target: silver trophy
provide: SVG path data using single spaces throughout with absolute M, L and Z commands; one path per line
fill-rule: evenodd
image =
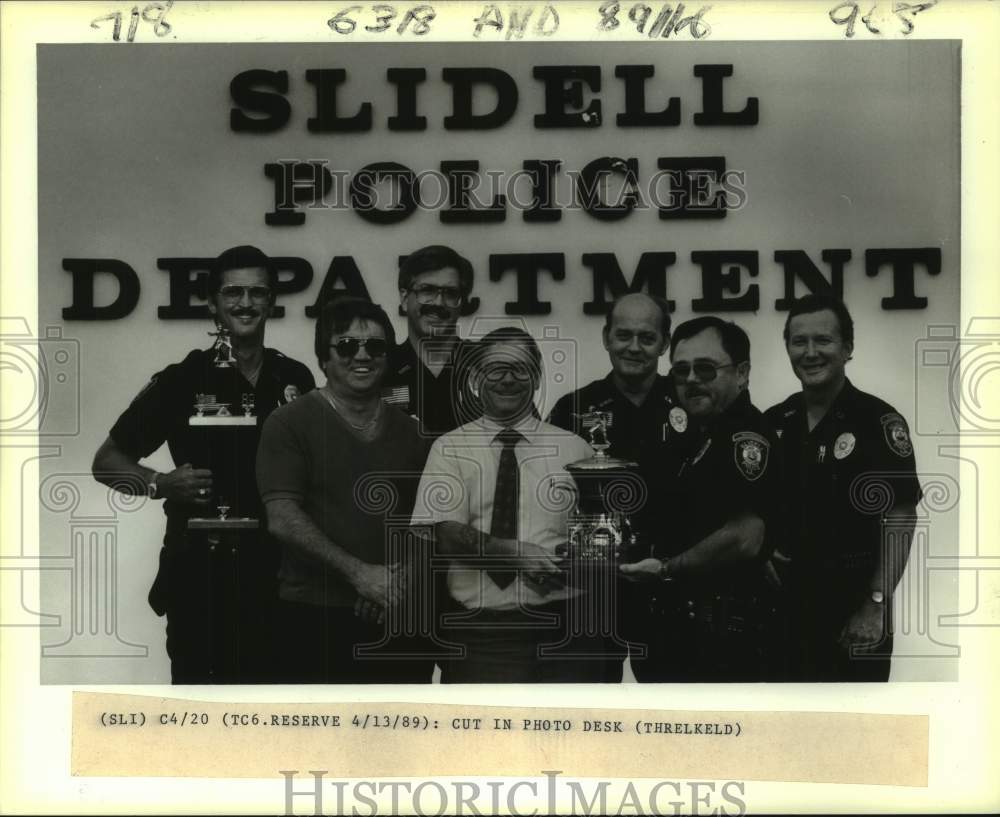
M 213 348 L 215 352 L 214 365 L 219 368 L 230 368 L 236 366 L 236 360 L 234 356 L 230 333 L 229 329 L 221 325 L 217 325 L 217 331 L 208 333 L 211 336 L 216 338 Z
M 591 444 L 596 452 L 594 456 L 568 464 L 566 468 L 572 476 L 577 488 L 577 502 L 569 523 L 566 555 L 571 561 L 595 564 L 611 564 L 637 543 L 628 513 L 638 507 L 636 500 L 642 495 L 642 482 L 637 473 L 638 463 L 609 456 L 606 452 L 610 446 L 606 435 L 611 422 L 611 414 L 592 408 L 580 416 L 583 428 L 589 430 Z

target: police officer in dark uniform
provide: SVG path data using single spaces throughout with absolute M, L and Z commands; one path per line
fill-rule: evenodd
M 472 344 L 459 338 L 455 326 L 473 286 L 473 270 L 470 262 L 449 247 L 432 245 L 420 249 L 409 255 L 401 265 L 398 277 L 400 304 L 407 317 L 407 336 L 391 353 L 387 378 L 383 390 L 383 399 L 419 420 L 421 432 L 430 437 L 436 437 L 478 417 L 481 413 L 467 385 Z
M 654 628 L 661 636 L 653 641 L 646 676 L 649 680 L 683 682 L 763 680 L 767 663 L 765 635 L 770 609 L 762 568 L 769 552 L 768 540 L 774 529 L 780 484 L 772 454 L 773 432 L 750 400 L 748 388 L 750 367 L 749 338 L 737 325 L 714 317 L 700 317 L 677 326 L 671 341 L 671 375 L 694 432 L 689 445 L 670 450 L 663 465 L 673 477 L 661 502 L 670 503 L 671 528 L 657 545 L 656 557 L 621 566 L 622 573 L 636 581 L 655 582 L 657 603 Z
M 857 389 L 846 377 L 845 368 L 853 353 L 854 329 L 851 316 L 842 301 L 825 295 L 806 295 L 791 306 L 783 334 L 792 369 L 802 384 L 802 390 L 766 412 L 780 437 L 788 527 L 782 547 L 775 552 L 769 572 L 773 579 L 783 578 L 792 603 L 793 641 L 791 653 L 793 681 L 887 681 L 892 651 L 891 612 L 892 594 L 904 570 L 910 546 L 916 506 L 922 496 L 906 421 L 889 403 Z
M 167 644 L 173 683 L 260 682 L 270 679 L 270 618 L 276 595 L 277 548 L 258 531 L 241 531 L 238 567 L 224 561 L 233 557 L 226 548 L 212 548 L 187 529 L 189 518 L 218 516 L 217 503 L 239 503 L 232 513 L 260 519 L 263 513 L 255 482 L 255 459 L 260 427 L 271 411 L 315 387 L 309 368 L 263 345 L 266 322 L 274 305 L 277 274 L 268 257 L 254 246 L 239 246 L 221 253 L 208 274 L 209 310 L 220 328 L 228 330 L 235 366 L 217 367 L 218 349 L 193 350 L 181 361 L 157 373 L 120 416 L 94 457 L 93 472 L 97 480 L 119 491 L 164 500 L 167 525 L 158 573 L 148 600 L 158 615 L 167 615 Z M 203 428 L 188 424 L 199 395 L 214 394 L 216 402 L 229 404 L 233 415 L 242 415 L 250 402 L 258 423 L 213 444 Z M 138 463 L 166 442 L 176 467 L 165 474 Z
M 688 429 L 687 414 L 679 405 L 670 379 L 658 374 L 658 362 L 669 346 L 671 320 L 667 303 L 661 298 L 642 293 L 630 293 L 616 300 L 607 314 L 601 337 L 613 368 L 608 375 L 560 398 L 553 408 L 547 421 L 589 440 L 589 430 L 585 418 L 589 412 L 598 411 L 608 415 L 608 456 L 637 463 L 639 476 L 645 485 L 646 499 L 641 508 L 630 516 L 638 541 L 638 550 L 651 555 L 650 545 L 665 538 L 669 520 L 667 506 L 662 501 L 663 458 L 666 445 L 676 446 Z M 637 678 L 643 681 L 645 644 L 649 641 L 647 632 L 649 595 L 642 586 L 622 581 L 617 588 L 617 635 L 632 643 L 632 669 Z M 627 650 L 611 641 L 604 677 L 605 682 L 621 682 Z

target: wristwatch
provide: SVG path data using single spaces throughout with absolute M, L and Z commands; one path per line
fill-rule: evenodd
M 880 604 L 884 604 L 885 597 L 883 591 L 875 589 L 871 591 L 870 598 L 873 603 Z
M 161 475 L 154 471 L 152 476 L 147 484 L 147 496 L 152 499 L 158 499 L 158 490 L 157 479 Z
M 669 566 L 670 560 L 668 557 L 667 559 L 661 559 L 660 568 L 658 572 L 658 577 L 660 580 L 665 582 L 674 580 L 670 574 L 670 570 Z

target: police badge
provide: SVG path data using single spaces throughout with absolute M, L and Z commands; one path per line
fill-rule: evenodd
M 889 413 L 880 418 L 885 439 L 890 449 L 899 457 L 909 457 L 912 453 L 912 446 L 905 421 L 899 413 Z
M 834 446 L 834 457 L 838 460 L 844 459 L 852 453 L 856 445 L 856 437 L 850 432 L 844 432 L 837 437 Z
M 770 444 L 766 438 L 759 434 L 752 432 L 740 432 L 733 435 L 735 464 L 739 470 L 748 481 L 756 481 L 766 470 Z
M 670 411 L 668 415 L 669 424 L 674 431 L 678 433 L 683 433 L 687 430 L 688 424 L 688 419 L 687 412 L 682 408 L 678 406 L 674 406 Z

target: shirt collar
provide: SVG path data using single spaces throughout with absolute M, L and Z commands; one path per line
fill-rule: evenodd
M 475 423 L 483 432 L 492 438 L 503 429 L 508 428 L 512 428 L 522 434 L 525 438 L 529 440 L 539 433 L 542 421 L 536 417 L 528 415 L 513 426 L 501 424 L 494 420 L 485 416 L 480 417 Z
M 816 427 L 824 424 L 830 416 L 840 419 L 850 413 L 858 391 L 853 385 L 850 380 L 845 377 L 844 385 L 825 414 Z M 806 412 L 805 392 L 801 390 L 793 396 L 792 405 L 795 412 L 804 416 Z

